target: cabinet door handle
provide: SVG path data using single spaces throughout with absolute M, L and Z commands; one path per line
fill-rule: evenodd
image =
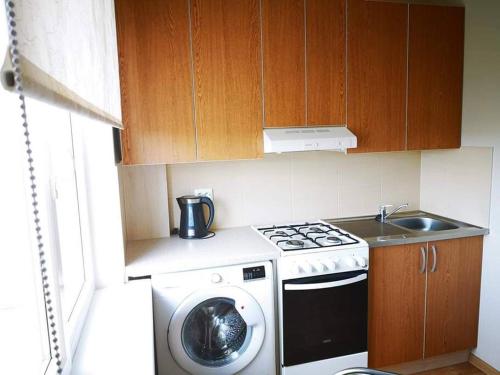
M 419 271 L 420 273 L 424 273 L 426 268 L 426 253 L 424 247 L 422 247 L 420 248 L 421 254 L 421 263 Z
M 435 272 L 437 268 L 437 250 L 435 245 L 432 245 L 431 247 L 433 254 L 433 264 L 431 268 L 430 272 Z

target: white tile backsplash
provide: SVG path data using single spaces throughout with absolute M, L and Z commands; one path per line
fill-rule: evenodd
M 379 153 L 346 155 L 333 152 L 304 152 L 286 154 L 266 155 L 263 160 L 215 162 L 171 165 L 167 166 L 168 188 L 171 226 L 177 226 L 180 218 L 180 212 L 174 197 L 193 193 L 195 188 L 213 188 L 216 210 L 215 227 L 220 228 L 244 225 L 273 223 L 371 214 L 375 214 L 380 204 L 410 202 L 410 209 L 418 209 L 420 196 L 420 152 Z

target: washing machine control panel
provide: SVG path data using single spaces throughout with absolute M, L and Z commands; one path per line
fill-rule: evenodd
M 243 268 L 243 280 L 245 281 L 249 281 L 257 279 L 262 279 L 266 277 L 264 264 L 261 266 L 257 266 L 245 268 Z

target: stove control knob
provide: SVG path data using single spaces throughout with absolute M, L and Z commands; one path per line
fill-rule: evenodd
M 211 276 L 211 282 L 217 284 L 217 283 L 221 283 L 223 279 L 221 275 L 217 273 L 213 273 Z
M 332 271 L 336 269 L 336 265 L 337 266 L 335 261 L 331 259 L 328 259 L 324 261 L 324 264 L 326 268 L 326 270 L 330 270 Z
M 305 261 L 299 265 L 299 273 L 311 273 L 313 271 L 312 267 L 310 263 L 306 261 Z
M 295 262 L 293 262 L 290 266 L 290 273 L 292 274 L 296 274 L 300 273 L 300 269 L 299 265 Z
M 367 259 L 364 257 L 361 256 L 357 256 L 353 258 L 355 259 L 358 266 L 363 268 L 367 267 Z
M 357 262 L 355 258 L 350 256 L 348 257 L 343 258 L 343 263 L 347 265 L 350 268 L 355 268 L 357 266 Z
M 312 264 L 313 271 L 320 272 L 324 272 L 326 267 L 322 262 L 318 261 L 313 261 Z

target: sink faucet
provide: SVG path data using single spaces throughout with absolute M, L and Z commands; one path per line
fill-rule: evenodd
M 395 213 L 403 208 L 408 207 L 408 203 L 404 203 L 399 206 L 393 210 L 389 213 L 387 213 L 387 208 L 392 207 L 394 206 L 392 205 L 383 205 L 379 206 L 379 214 L 374 219 L 382 223 L 386 222 L 386 219 L 391 215 Z

